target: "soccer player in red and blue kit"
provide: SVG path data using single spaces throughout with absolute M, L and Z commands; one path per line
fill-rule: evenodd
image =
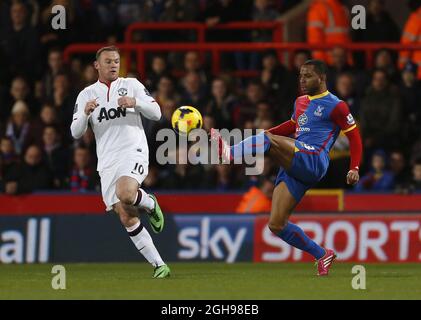
M 290 120 L 257 135 L 252 136 L 233 146 L 228 146 L 217 130 L 211 129 L 211 139 L 218 142 L 219 155 L 225 163 L 244 156 L 259 153 L 265 153 L 278 162 L 281 168 L 278 173 L 272 198 L 272 205 L 269 224 L 269 229 L 276 235 L 287 243 L 312 255 L 317 261 L 318 276 L 327 275 L 336 255 L 333 250 L 323 248 L 308 237 L 300 227 L 288 221 L 290 215 L 295 207 L 307 191 L 325 176 L 329 163 L 329 151 L 342 130 L 349 139 L 351 156 L 350 169 L 347 174 L 346 179 L 348 184 L 355 185 L 359 179 L 359 168 L 362 152 L 362 145 L 359 131 L 346 103 L 342 101 L 328 91 L 326 84 L 326 65 L 320 60 L 309 60 L 300 68 L 300 85 L 304 95 L 297 98 L 294 105 L 294 112 Z

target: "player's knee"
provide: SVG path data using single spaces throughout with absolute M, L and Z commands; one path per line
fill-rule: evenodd
M 272 233 L 277 234 L 283 230 L 286 226 L 288 222 L 288 220 L 286 219 L 281 219 L 283 220 L 275 221 L 269 221 L 268 227 Z
M 122 185 L 116 187 L 116 195 L 117 197 L 122 203 L 127 204 L 133 204 L 134 201 L 136 196 L 137 190 L 132 190 L 129 187 Z

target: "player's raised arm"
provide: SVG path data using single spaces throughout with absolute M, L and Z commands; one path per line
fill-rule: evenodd
M 71 125 L 71 133 L 74 139 L 79 139 L 86 132 L 88 125 L 89 116 L 95 109 L 98 105 L 96 99 L 90 100 L 86 97 L 86 93 L 82 91 L 78 96 L 76 102 L 74 109 L 73 115 L 73 119 Z
M 361 160 L 362 152 L 362 143 L 360 134 L 358 128 L 352 115 L 351 114 L 347 105 L 345 102 L 341 101 L 334 109 L 331 114 L 331 118 L 334 123 L 340 127 L 347 137 L 349 141 L 350 145 L 351 160 L 350 165 L 350 169 L 347 175 L 347 183 L 353 185 L 357 183 L 359 179 L 359 175 L 358 173 Z
M 132 99 L 129 101 L 130 105 L 129 107 L 134 106 L 135 110 L 143 114 L 147 119 L 158 121 L 161 117 L 161 110 L 159 105 L 144 86 L 137 79 L 133 79 L 132 86 L 133 84 L 134 98 L 125 97 L 119 98 L 118 102 L 119 106 L 123 107 L 127 107 L 123 98 Z

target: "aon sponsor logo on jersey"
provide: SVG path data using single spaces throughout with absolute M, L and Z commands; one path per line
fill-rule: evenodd
M 116 118 L 120 118 L 121 116 L 125 117 L 126 115 L 126 109 L 119 107 L 115 109 L 116 108 L 111 108 L 107 110 L 104 106 L 102 109 L 101 107 L 100 113 L 98 117 L 98 121 L 101 122 L 103 121 L 101 120 L 111 120 Z

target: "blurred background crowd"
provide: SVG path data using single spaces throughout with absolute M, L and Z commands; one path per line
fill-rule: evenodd
M 98 42 L 113 44 L 122 41 L 127 26 L 135 22 L 172 22 L 193 21 L 205 23 L 209 26 L 232 21 L 274 21 L 300 4 L 299 0 L 193 0 L 76 0 L 0 1 L 0 193 L 17 194 L 43 190 L 68 190 L 74 192 L 99 191 L 100 185 L 96 169 L 95 139 L 90 128 L 81 140 L 73 141 L 69 128 L 77 94 L 85 87 L 97 81 L 97 75 L 92 63 L 94 55 L 74 56 L 68 64 L 64 63 L 63 50 L 68 44 Z M 203 59 L 198 52 L 160 53 L 147 55 L 147 75 L 136 74 L 136 68 L 122 69 L 121 76 L 136 76 L 151 92 L 162 108 L 162 118 L 159 122 L 142 121 L 150 143 L 150 162 L 149 175 L 144 183 L 146 188 L 158 189 L 231 190 L 247 190 L 270 197 L 278 167 L 269 159 L 265 159 L 264 174 L 257 176 L 245 176 L 243 166 L 217 165 L 157 165 L 154 155 L 158 146 L 154 138 L 160 128 L 171 128 L 171 114 L 180 105 L 192 105 L 199 109 L 204 117 L 204 128 L 268 129 L 290 118 L 295 98 L 299 96 L 298 77 L 300 66 L 317 53 L 306 50 L 296 50 L 289 66 L 283 64 L 274 50 L 257 53 L 234 52 L 224 54 L 222 60 L 223 70 L 255 70 L 257 77 L 235 78 L 227 72 L 212 76 L 208 59 Z M 380 48 L 376 51 L 372 68 L 366 67 L 363 53 L 351 54 L 338 45 L 330 51 L 327 59 L 329 90 L 347 102 L 360 127 L 364 146 L 364 160 L 361 169 L 361 181 L 354 189 L 358 191 L 391 191 L 405 193 L 421 190 L 421 93 L 419 65 L 416 54 L 411 60 L 395 51 Z M 382 0 L 369 0 L 367 4 L 367 30 L 348 31 L 349 42 L 400 42 L 406 37 L 421 42 L 421 35 L 407 34 L 405 21 L 395 21 Z M 332 161 L 327 175 L 317 188 L 351 188 L 344 183 L 349 163 L 349 147 L 346 137 L 341 135 L 330 154 Z M 207 41 L 271 42 L 271 31 L 255 31 L 208 32 Z M 195 41 L 190 33 L 143 31 L 135 34 L 135 42 Z M 334 0 L 317 0 L 309 6 L 306 39 L 309 43 L 319 41 L 313 28 L 319 24 L 316 6 L 323 2 L 333 6 L 342 4 L 350 14 L 350 3 Z M 66 30 L 52 30 L 51 25 L 51 9 L 56 4 L 65 5 L 67 25 Z M 419 15 L 418 27 L 421 31 L 421 1 L 411 0 L 411 16 Z

